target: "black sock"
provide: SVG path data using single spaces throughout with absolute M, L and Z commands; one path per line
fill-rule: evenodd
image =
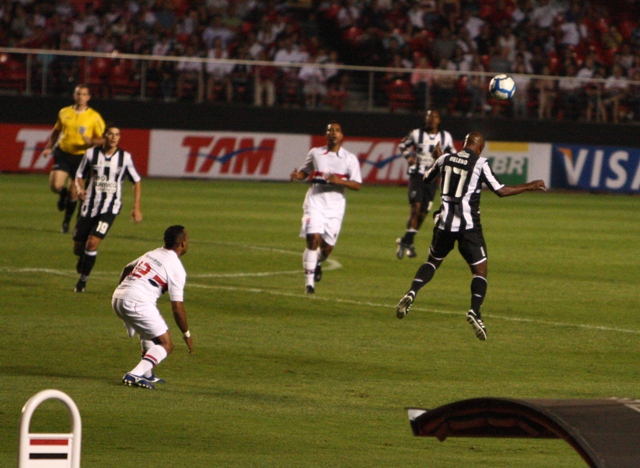
M 85 251 L 80 269 L 81 279 L 82 281 L 86 281 L 89 276 L 91 271 L 95 264 L 97 255 L 97 251 Z
M 488 284 L 486 279 L 482 277 L 478 276 L 474 276 L 471 283 L 471 309 L 475 312 L 478 317 L 480 317 L 480 309 L 484 300 L 486 293 Z
M 436 267 L 432 263 L 426 262 L 419 268 L 417 272 L 411 285 L 410 291 L 412 291 L 416 294 L 421 288 L 431 281 L 436 271 Z
M 414 239 L 417 232 L 418 231 L 412 230 L 407 230 L 402 239 L 401 242 L 406 245 L 413 245 L 414 243 Z
M 75 200 L 67 199 L 66 206 L 65 210 L 64 223 L 69 223 L 76 209 L 77 205 L 77 200 Z
M 77 273 L 81 274 L 82 264 L 84 260 L 84 252 L 78 256 L 77 264 L 76 265 L 76 269 Z
M 68 190 L 65 186 L 57 193 L 59 194 L 59 198 L 57 204 L 58 209 L 59 211 L 63 211 L 65 209 Z

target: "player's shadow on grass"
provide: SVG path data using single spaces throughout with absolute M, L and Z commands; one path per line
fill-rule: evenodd
M 106 380 L 110 382 L 113 380 L 108 376 L 106 378 L 102 375 L 91 376 L 87 374 L 58 372 L 53 371 L 49 368 L 36 366 L 0 366 L 0 375 L 24 377 L 25 376 L 31 376 L 49 378 L 71 379 L 88 380 L 101 381 Z

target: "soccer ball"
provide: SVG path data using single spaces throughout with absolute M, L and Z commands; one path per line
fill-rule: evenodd
M 516 85 L 512 77 L 504 74 L 500 74 L 493 77 L 490 82 L 489 87 L 489 91 L 492 97 L 497 99 L 502 100 L 510 99 L 514 94 L 516 90 Z

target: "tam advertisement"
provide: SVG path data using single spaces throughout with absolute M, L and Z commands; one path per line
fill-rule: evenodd
M 631 193 L 640 193 L 640 149 L 567 145 L 553 145 L 552 152 L 552 187 L 562 188 Z
M 53 155 L 49 154 L 46 158 L 42 156 L 42 152 L 47 142 L 53 126 L 42 126 L 11 124 L 0 124 L 0 137 L 3 144 L 2 156 L 0 160 L 0 172 L 23 172 L 48 173 L 53 163 Z M 121 147 L 132 154 L 138 172 L 142 175 L 146 175 L 147 169 L 149 131 L 136 129 L 121 129 Z

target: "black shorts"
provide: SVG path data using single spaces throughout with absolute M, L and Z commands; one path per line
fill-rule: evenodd
M 451 232 L 440 229 L 437 226 L 434 230 L 433 238 L 430 249 L 431 255 L 436 259 L 441 260 L 445 258 L 453 248 L 457 240 L 458 244 L 458 250 L 462 256 L 469 265 L 473 265 L 478 264 L 487 259 L 487 249 L 483 234 L 481 229 L 477 229 L 458 232 Z
M 428 213 L 431 209 L 438 186 L 437 180 L 435 180 L 429 184 L 425 184 L 423 181 L 424 176 L 418 173 L 414 173 L 409 175 L 408 197 L 409 203 L 421 203 L 421 213 Z
M 53 152 L 54 156 L 54 163 L 51 170 L 57 170 L 65 172 L 68 174 L 71 180 L 75 180 L 76 173 L 81 162 L 83 155 L 74 155 L 63 151 L 58 147 L 56 147 Z
M 82 216 L 78 218 L 73 234 L 73 240 L 82 243 L 86 242 L 89 236 L 94 236 L 104 240 L 117 215 L 110 213 L 106 214 L 102 214 L 95 217 L 89 218 Z

